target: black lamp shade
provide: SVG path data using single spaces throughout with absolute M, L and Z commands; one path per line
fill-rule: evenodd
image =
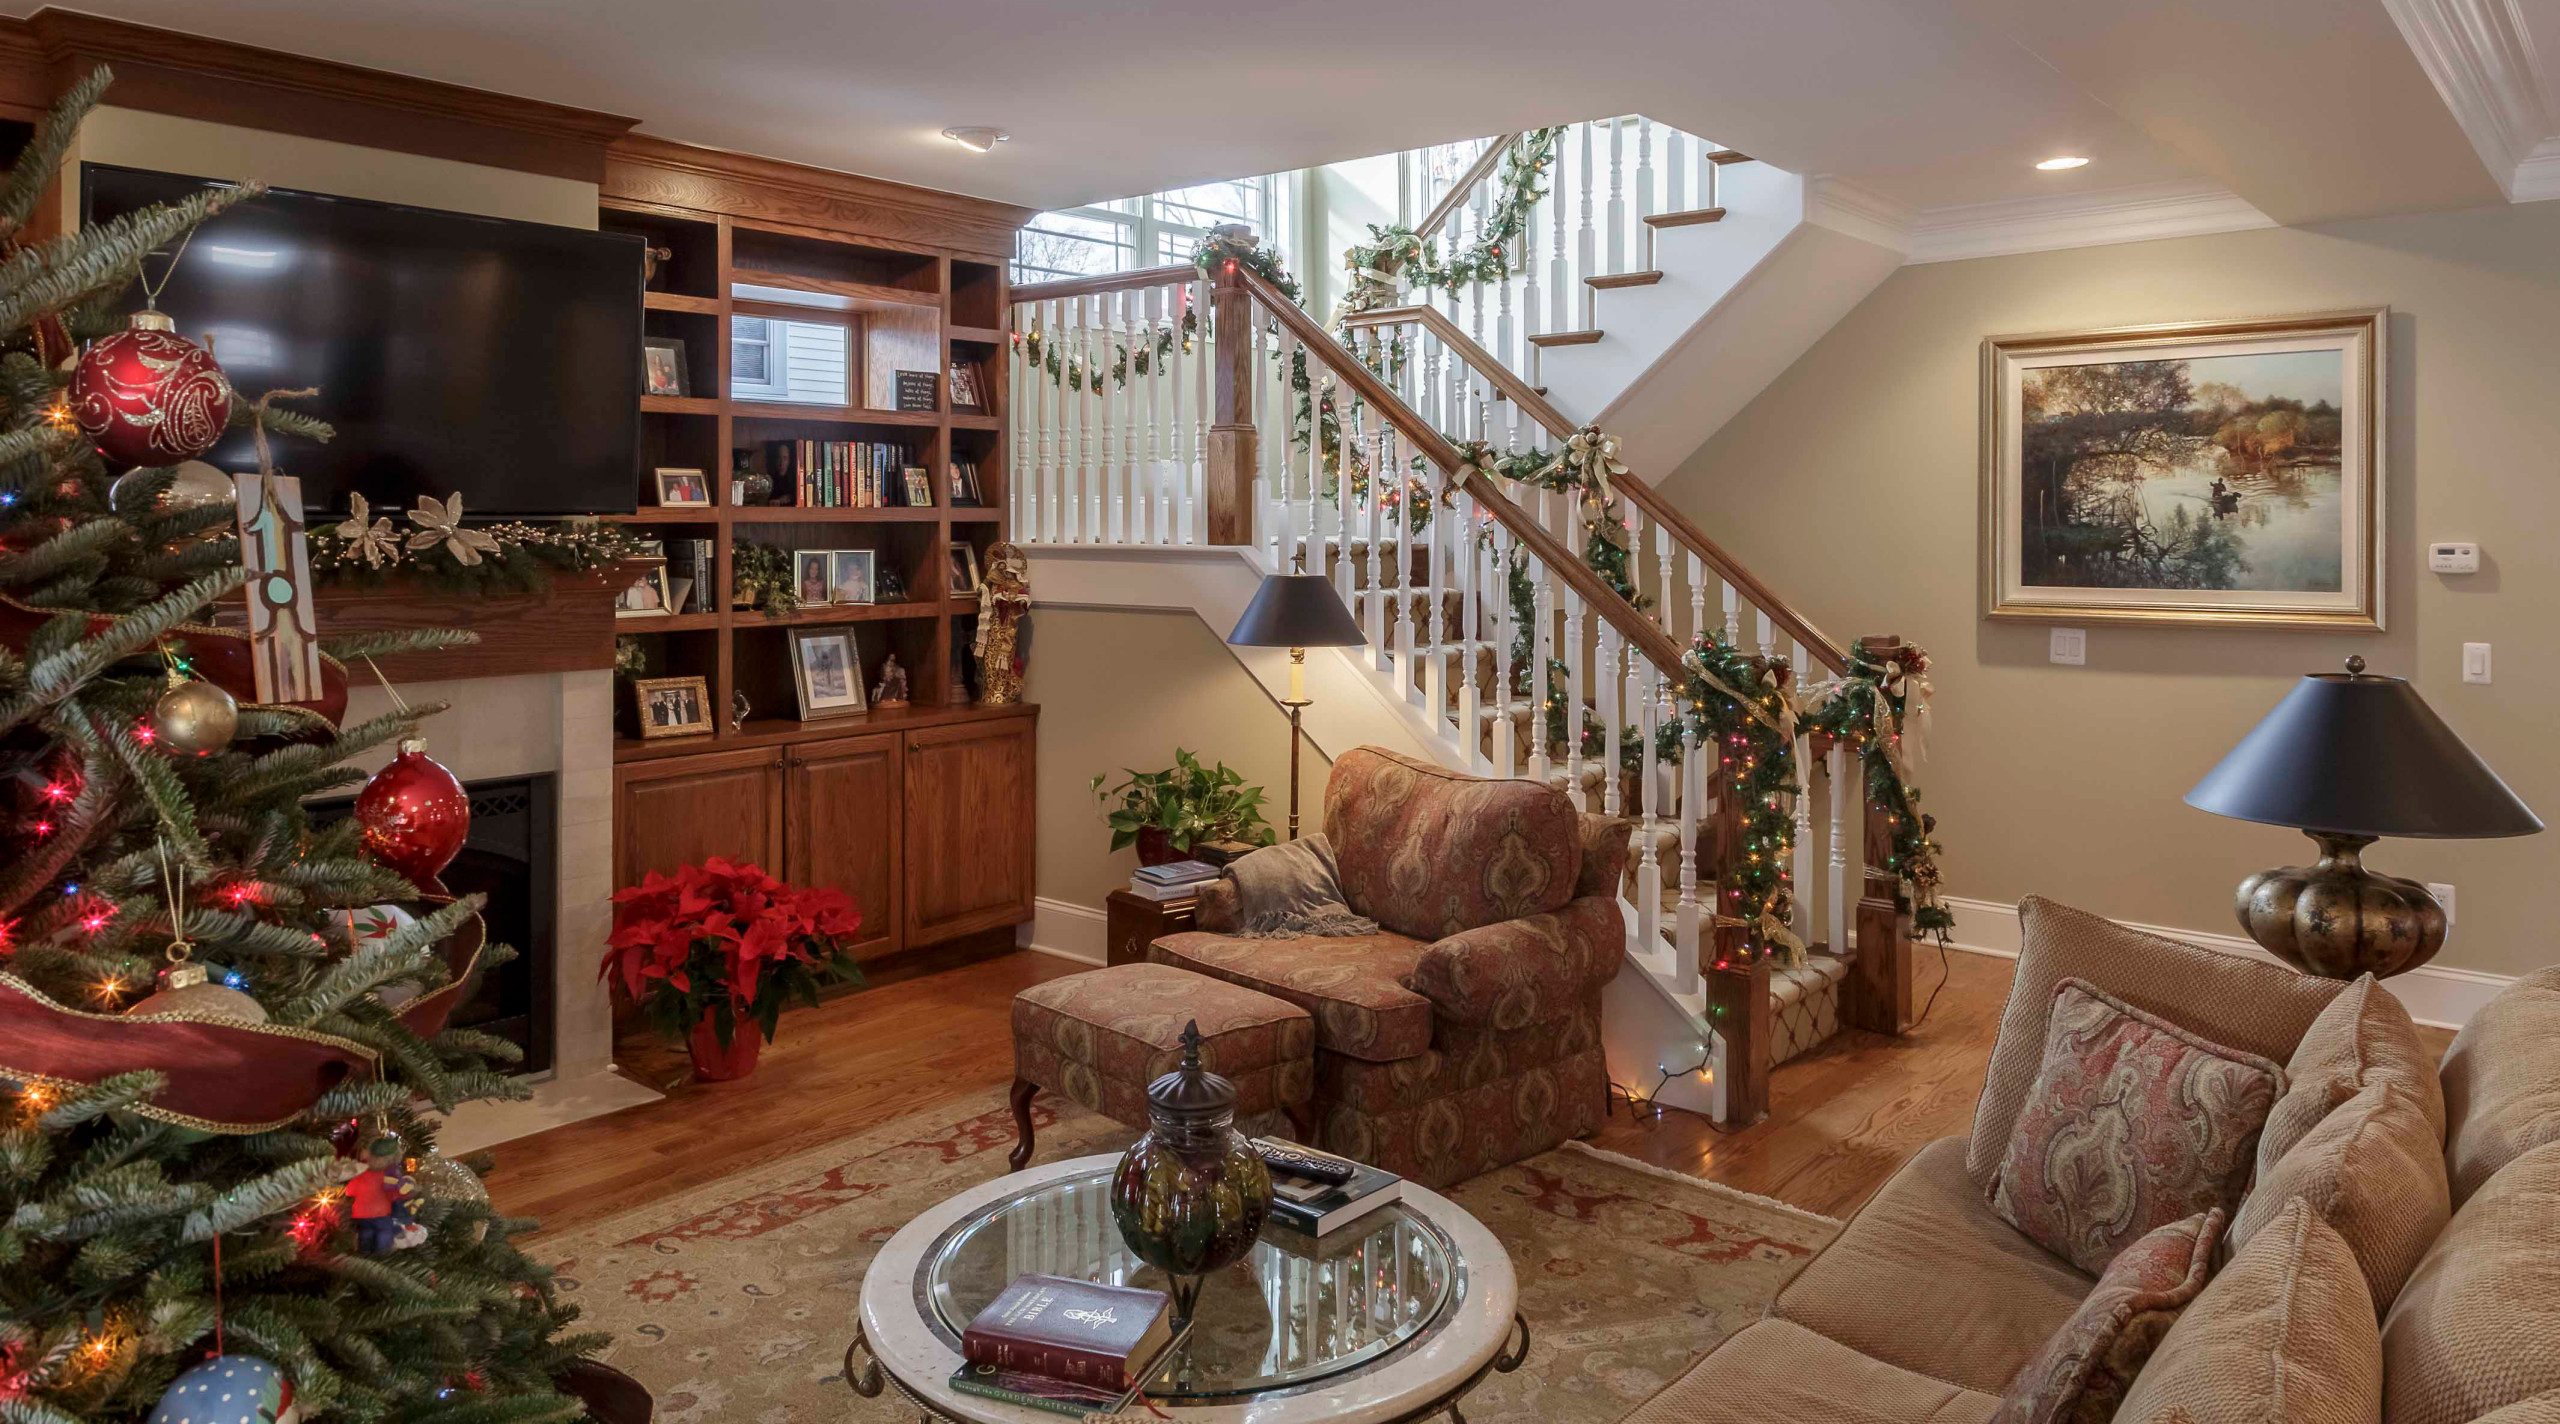
M 1335 589 L 1324 575 L 1285 573 L 1265 576 L 1254 598 L 1225 641 L 1232 645 L 1300 648 L 1360 646 L 1366 642 L 1365 635 Z
M 2430 838 L 2494 838 L 2536 833 L 2543 823 L 2428 707 L 2408 681 L 2383 675 L 2309 674 L 2184 797 L 2186 804 L 2227 817 L 2340 835 Z

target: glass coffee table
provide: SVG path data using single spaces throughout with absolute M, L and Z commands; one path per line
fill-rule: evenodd
M 1508 1255 L 1482 1224 L 1447 1199 L 1408 1183 L 1404 1199 L 1315 1242 L 1269 1226 L 1250 1257 L 1208 1278 L 1189 1339 L 1148 1380 L 1146 1395 L 1187 1424 L 1277 1424 L 1298 1420 L 1380 1424 L 1446 1415 L 1462 1424 L 1459 1402 L 1491 1372 L 1518 1369 L 1530 1347 Z M 1116 1153 L 1032 1168 L 986 1183 L 919 1216 L 887 1241 L 863 1280 L 856 1337 L 846 1354 L 845 1376 L 857 1393 L 874 1398 L 893 1387 L 927 1419 L 977 1424 L 1056 1424 L 1062 1416 L 952 1391 L 962 1330 L 1019 1274 L 1039 1273 L 1162 1290 L 1165 1278 L 1127 1252 L 1112 1220 L 1107 1193 Z

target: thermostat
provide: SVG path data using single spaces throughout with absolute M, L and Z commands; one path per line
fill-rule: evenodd
M 2480 567 L 2480 553 L 2478 544 L 2469 542 L 2442 542 L 2429 545 L 2429 566 L 2432 572 L 2448 574 L 2468 574 L 2478 572 Z

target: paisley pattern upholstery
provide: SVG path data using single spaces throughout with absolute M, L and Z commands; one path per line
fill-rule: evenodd
M 1434 1098 L 1415 1098 L 1389 1111 L 1367 1112 L 1317 1097 L 1323 1148 L 1377 1165 L 1433 1188 L 1441 1188 L 1524 1159 L 1599 1128 L 1606 1114 L 1607 1082 L 1603 1056 L 1597 1045 L 1555 1063 Z
M 1619 893 L 1629 854 L 1629 845 L 1634 823 L 1626 818 L 1584 813 L 1579 816 L 1581 847 L 1581 867 L 1574 890 L 1575 898 L 1599 895 L 1615 896 Z
M 1579 815 L 1563 791 L 1531 781 L 1478 779 L 1367 746 L 1338 758 L 1328 781 L 1323 812 L 1350 908 L 1396 933 L 1430 942 L 1487 924 L 1558 910 L 1573 896 L 1580 878 L 1583 836 Z
M 1017 1075 L 1123 1123 L 1143 1127 L 1147 1121 L 1146 1086 L 1178 1064 L 1181 1032 L 1189 1021 L 1199 1023 L 1205 1066 L 1236 1083 L 1240 1120 L 1311 1099 L 1313 1033 L 1305 1010 L 1266 995 L 1238 989 L 1160 964 L 1130 964 L 1051 980 L 1020 992 L 1011 1009 Z
M 2252 1173 L 2258 1137 L 2283 1086 L 2283 1071 L 2268 1059 L 2215 1046 L 2076 979 L 2064 978 L 2055 988 L 2041 1069 L 2018 1117 L 1990 1196 L 1996 1211 L 2031 1240 L 2087 1271 L 2101 1274 L 2120 1251 L 2161 1226 L 2210 1209 L 2235 1210 Z
M 1574 899 L 1559 912 L 1503 921 L 1450 936 L 1426 948 L 1407 982 L 1430 1001 L 1439 1017 L 1465 1025 L 1510 1031 L 1562 1017 L 1616 976 L 1625 946 L 1624 918 L 1615 895 Z
M 1315 1042 L 1325 1050 L 1379 1063 L 1409 1058 L 1429 1048 L 1432 1035 L 1432 1001 L 1405 985 L 1428 946 L 1397 934 L 1286 939 L 1242 939 L 1196 931 L 1164 937 L 1149 947 L 1150 962 L 1202 974 L 1287 1001 L 1313 1015 Z
M 1600 1006 L 1596 991 L 1566 1017 L 1521 1032 L 1471 1028 L 1441 1020 L 1435 1026 L 1434 1046 L 1419 1055 L 1392 1063 L 1372 1063 L 1331 1053 L 1317 1054 L 1315 1095 L 1320 1102 L 1345 1106 L 1362 1113 L 1386 1114 L 1413 1103 L 1442 1098 L 1517 1077 L 1599 1049 Z
M 2114 1417 L 2143 1366 L 2184 1309 L 2203 1291 L 2226 1216 L 2219 1207 L 2154 1229 L 2117 1255 L 2075 1314 L 2018 1373 L 1991 1424 L 2105 1424 Z

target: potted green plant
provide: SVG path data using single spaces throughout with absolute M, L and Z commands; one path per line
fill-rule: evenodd
M 1189 750 L 1177 749 L 1175 765 L 1162 771 L 1140 772 L 1125 767 L 1126 780 L 1105 790 L 1106 773 L 1094 776 L 1091 789 L 1112 833 L 1112 851 L 1135 845 L 1142 865 L 1160 865 L 1188 857 L 1197 844 L 1228 839 L 1267 846 L 1274 836 L 1259 809 L 1266 797 L 1262 787 L 1245 785 L 1242 775 L 1222 763 L 1205 767 Z
M 798 610 L 799 600 L 790 551 L 777 546 L 743 541 L 732 546 L 732 586 L 734 599 L 740 606 L 759 606 L 767 617 L 779 618 Z

